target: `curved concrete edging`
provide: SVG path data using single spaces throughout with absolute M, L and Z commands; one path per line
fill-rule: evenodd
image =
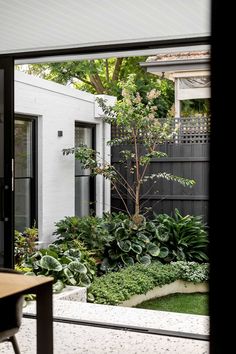
M 203 282 L 194 284 L 194 283 L 181 280 L 177 280 L 169 284 L 167 284 L 161 287 L 156 287 L 145 294 L 135 295 L 133 295 L 130 299 L 125 301 L 120 304 L 119 305 L 119 306 L 128 307 L 132 307 L 137 305 L 143 302 L 151 299 L 176 293 L 192 293 L 199 292 L 203 293 L 209 291 L 209 287 L 207 282 Z

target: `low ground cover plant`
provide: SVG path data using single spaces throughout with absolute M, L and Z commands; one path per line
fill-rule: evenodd
M 154 262 L 150 265 L 138 264 L 133 265 L 119 271 L 95 278 L 95 279 L 89 288 L 88 295 L 88 300 L 96 303 L 103 304 L 117 305 L 126 300 L 130 299 L 132 295 L 141 294 L 145 294 L 150 290 L 157 286 L 162 286 L 170 283 L 176 280 L 182 280 L 197 283 L 209 280 L 209 266 L 207 263 L 203 264 L 199 264 L 195 262 L 186 262 L 180 261 L 167 264 L 162 264 L 159 262 Z

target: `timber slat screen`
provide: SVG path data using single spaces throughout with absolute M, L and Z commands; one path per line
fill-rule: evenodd
M 183 186 L 176 182 L 167 181 L 163 179 L 159 179 L 157 183 L 153 185 L 153 181 L 146 182 L 143 186 L 142 195 L 143 193 L 142 202 L 143 206 L 149 208 L 157 213 L 163 213 L 172 214 L 175 207 L 178 208 L 181 213 L 195 215 L 202 215 L 207 222 L 208 214 L 208 201 L 209 157 L 210 133 L 210 117 L 182 117 L 180 118 L 173 118 L 173 126 L 178 125 L 178 131 L 176 136 L 172 142 L 161 145 L 159 150 L 167 153 L 168 157 L 157 159 L 152 159 L 147 174 L 151 174 L 161 172 L 165 172 L 186 178 L 194 179 L 196 182 L 195 186 L 191 188 Z M 129 170 L 119 163 L 120 155 L 119 157 L 120 146 L 112 147 L 112 163 L 124 176 L 132 185 L 133 177 Z M 112 211 L 125 210 L 118 195 L 112 192 Z M 124 137 L 124 132 L 113 124 L 112 129 L 112 138 L 119 138 Z M 132 213 L 132 204 L 125 194 L 127 202 Z M 122 150 L 128 148 L 128 146 L 122 146 Z

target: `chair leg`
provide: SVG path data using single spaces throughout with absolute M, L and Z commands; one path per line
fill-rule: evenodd
M 15 354 L 20 354 L 19 346 L 18 345 L 15 335 L 11 337 L 10 336 L 9 341 L 11 341 Z

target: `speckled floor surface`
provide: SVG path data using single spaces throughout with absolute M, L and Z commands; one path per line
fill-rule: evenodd
M 186 339 L 124 331 L 58 323 L 54 323 L 54 354 L 79 354 L 83 353 L 100 354 L 107 354 L 111 353 L 124 354 L 155 353 L 160 354 L 164 353 L 193 354 L 209 354 L 209 342 Z M 166 329 L 203 334 L 207 334 L 209 325 L 207 316 L 201 316 L 180 314 L 167 312 L 128 308 L 116 307 L 104 305 L 96 305 L 63 300 L 54 301 L 54 316 L 66 317 L 96 321 L 102 321 L 111 323 L 128 324 L 137 326 Z M 20 332 L 16 335 L 21 349 L 21 354 L 35 354 L 35 320 L 26 319 L 24 317 Z M 13 354 L 11 344 L 7 343 L 0 343 L 0 354 Z M 34 312 L 33 305 L 25 309 L 25 312 Z

